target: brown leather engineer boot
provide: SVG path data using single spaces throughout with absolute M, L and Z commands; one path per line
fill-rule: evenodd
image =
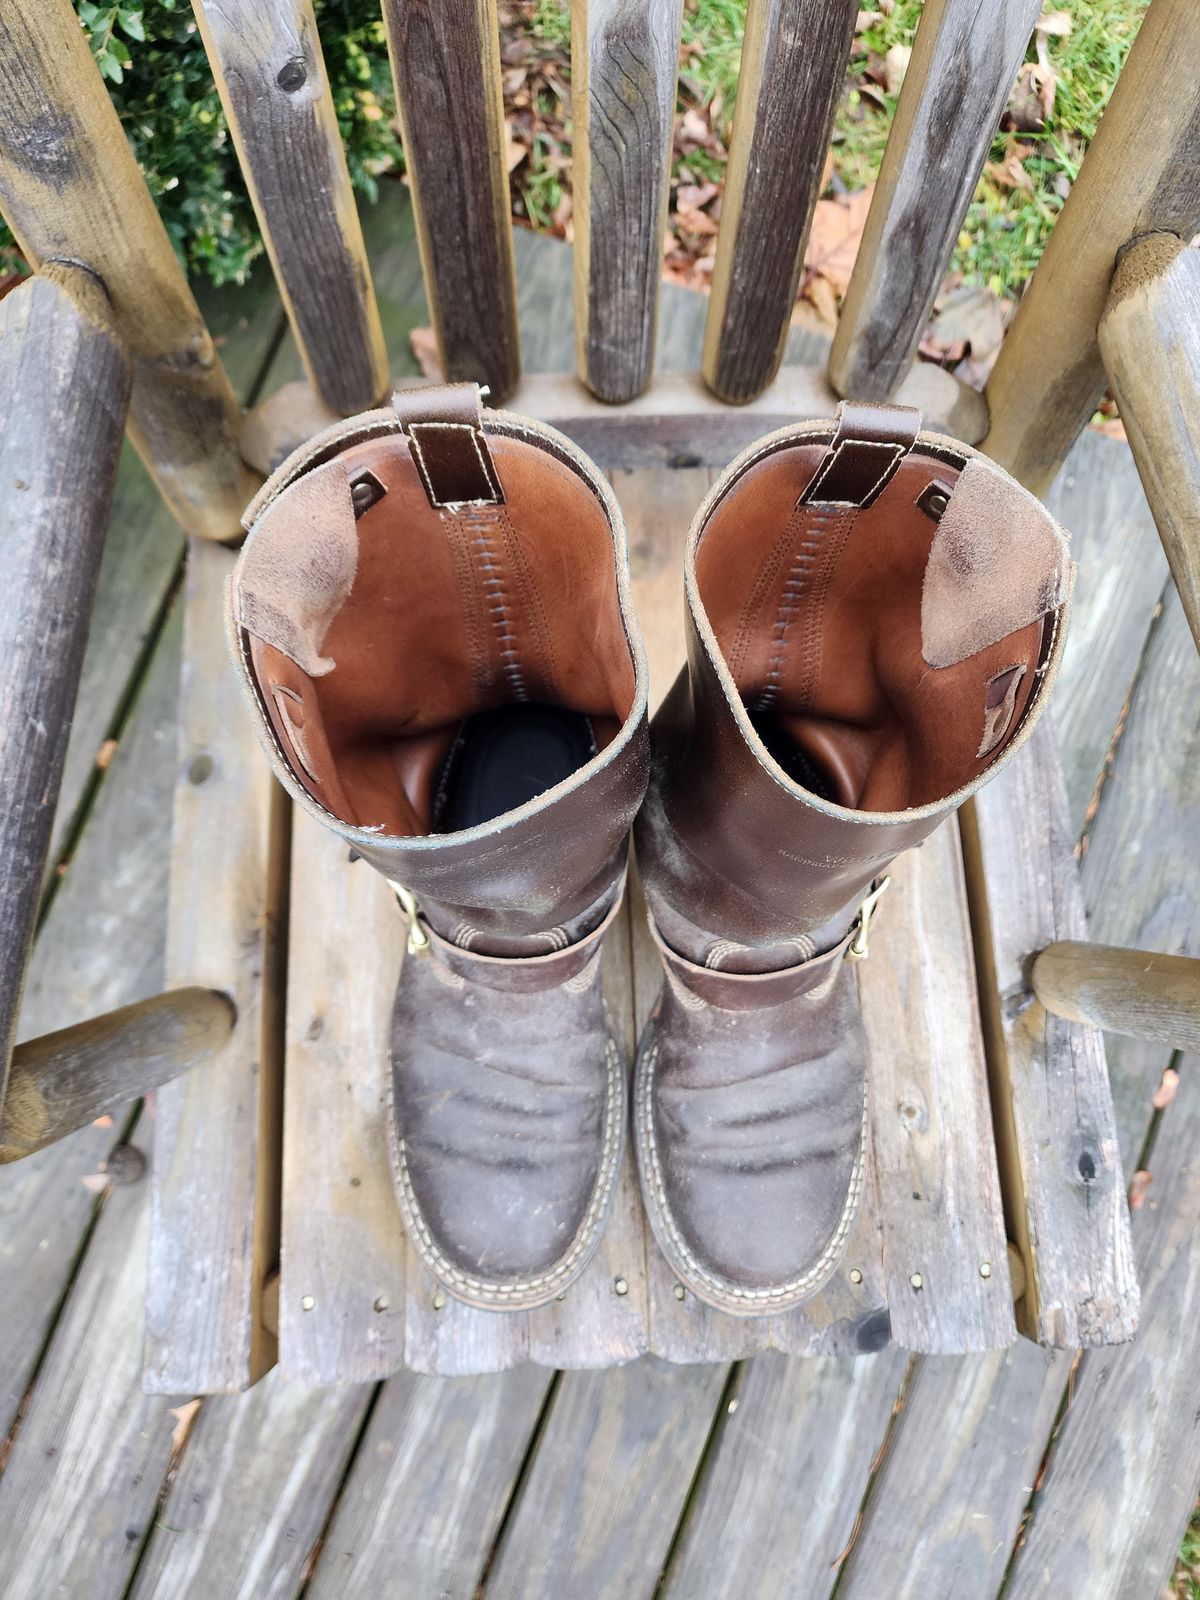
M 863 1185 L 866 1118 L 865 1050 L 852 957 L 866 954 L 867 925 L 895 854 L 918 843 L 1016 751 L 1034 725 L 1058 663 L 1072 574 L 1064 535 L 1042 506 L 994 464 L 950 439 L 919 432 L 920 414 L 904 408 L 843 404 L 836 421 L 780 430 L 752 446 L 723 475 L 696 516 L 685 556 L 688 663 L 651 723 L 651 788 L 635 828 L 636 849 L 667 980 L 640 1047 L 633 1112 L 643 1198 L 657 1238 L 680 1281 L 711 1306 L 746 1315 L 788 1309 L 818 1290 L 837 1267 Z
M 599 947 L 621 897 L 630 824 L 644 793 L 648 772 L 645 662 L 630 600 L 624 526 L 601 473 L 559 433 L 519 416 L 481 410 L 476 387 L 462 385 L 398 393 L 393 407 L 336 424 L 286 461 L 247 511 L 248 537 L 231 582 L 231 643 L 266 751 L 295 802 L 326 824 L 394 885 L 411 930 L 395 1006 L 390 1081 L 397 1194 L 412 1246 L 450 1294 L 479 1307 L 530 1308 L 560 1295 L 585 1266 L 602 1232 L 615 1190 L 623 1139 L 625 1070 L 602 1008 Z

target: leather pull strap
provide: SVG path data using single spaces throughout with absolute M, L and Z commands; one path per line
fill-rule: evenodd
M 801 499 L 802 504 L 834 504 L 862 508 L 870 505 L 884 489 L 915 442 L 921 425 L 921 414 L 915 408 L 856 402 L 843 402 L 838 406 L 836 432 L 827 452 Z
M 435 508 L 464 504 L 500 504 L 505 500 L 483 425 L 480 391 L 476 384 L 437 385 L 394 391 L 393 404 L 430 502 Z

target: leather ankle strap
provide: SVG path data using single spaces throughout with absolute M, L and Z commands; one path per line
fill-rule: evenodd
M 762 973 L 745 974 L 728 972 L 698 965 L 681 956 L 666 944 L 652 918 L 648 918 L 652 934 L 669 974 L 689 992 L 707 1004 L 729 1011 L 766 1009 L 792 1001 L 818 989 L 827 980 L 832 981 L 858 931 L 857 921 L 839 943 L 829 950 L 791 967 Z
M 408 437 L 413 458 L 432 507 L 467 504 L 502 504 L 505 498 L 483 427 L 481 394 L 477 384 L 465 383 L 398 390 L 393 393 L 393 405 L 403 432 Z

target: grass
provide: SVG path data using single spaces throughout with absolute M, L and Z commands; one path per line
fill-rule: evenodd
M 1182 1546 L 1178 1565 L 1168 1589 L 1171 1600 L 1200 1600 L 1200 1505 L 1198 1505 L 1191 1518 Z

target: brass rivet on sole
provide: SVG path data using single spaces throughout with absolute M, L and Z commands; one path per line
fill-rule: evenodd
M 979 1272 L 982 1279 L 990 1279 L 992 1275 L 992 1267 L 990 1262 L 986 1260 L 980 1263 Z
M 923 1288 L 923 1278 L 921 1272 L 914 1272 L 910 1277 L 910 1283 L 914 1290 L 919 1290 Z
M 619 1296 L 628 1296 L 629 1286 L 627 1281 L 623 1276 L 618 1276 L 614 1281 L 614 1291 Z
M 301 1300 L 301 1309 L 306 1312 L 311 1311 L 315 1306 L 315 1298 L 311 1295 L 304 1295 Z
M 674 1296 L 678 1301 L 682 1301 L 685 1297 L 685 1290 L 682 1284 L 676 1282 L 673 1287 L 673 1292 Z
M 434 1310 L 439 1311 L 445 1308 L 446 1302 L 446 1298 L 443 1292 L 439 1290 L 434 1293 L 432 1304 Z
M 863 1280 L 863 1274 L 860 1268 L 852 1268 L 849 1273 L 849 1279 L 851 1283 L 857 1286 L 862 1284 Z

